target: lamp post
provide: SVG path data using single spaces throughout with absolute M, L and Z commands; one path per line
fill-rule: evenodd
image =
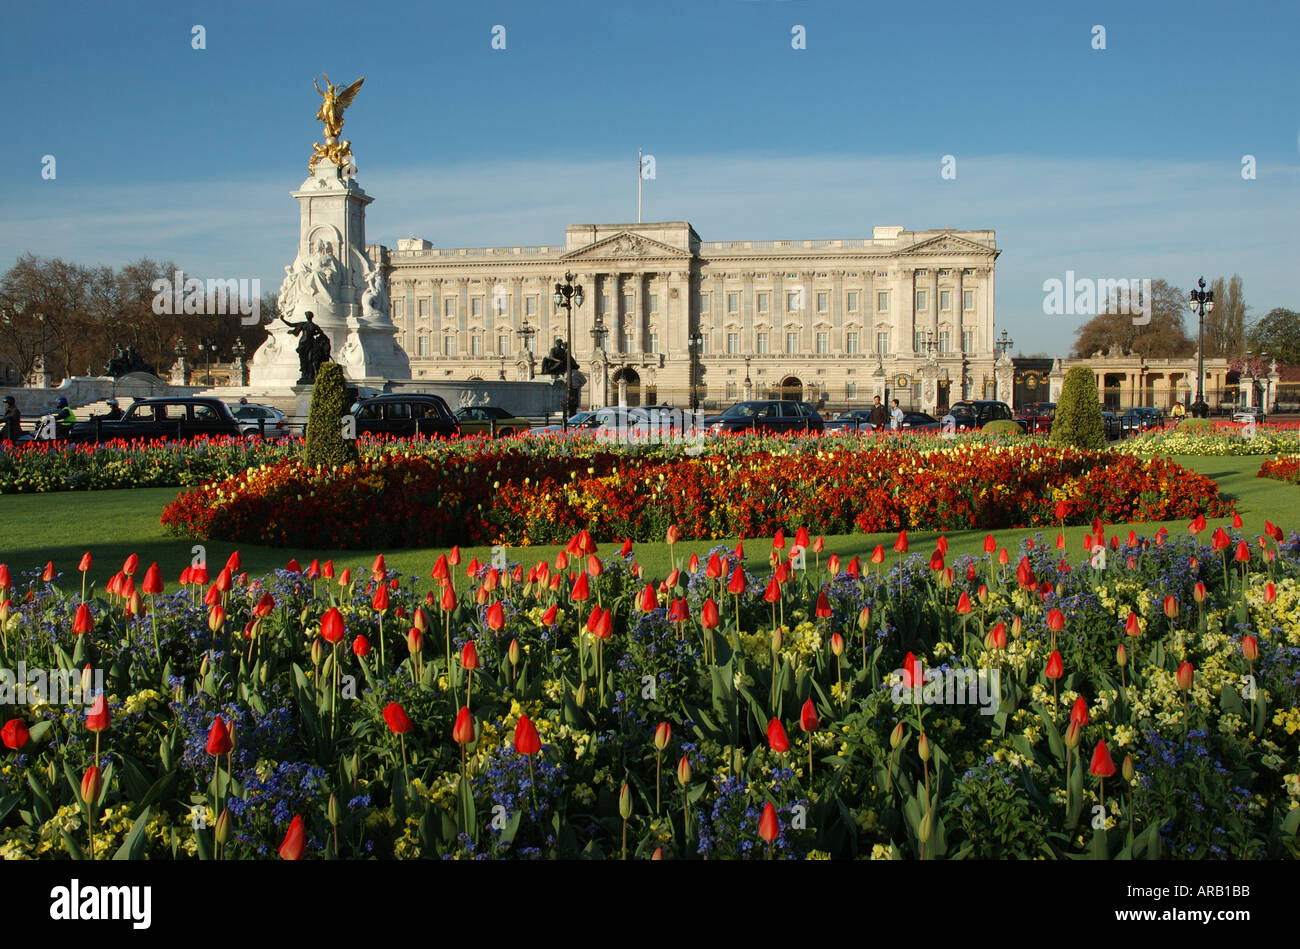
M 562 308 L 566 314 L 566 354 L 565 377 L 565 406 L 564 425 L 567 432 L 567 419 L 573 410 L 571 382 L 573 361 L 572 354 L 572 312 L 574 306 L 581 307 L 584 299 L 582 286 L 573 284 L 574 276 L 571 272 L 566 271 L 563 284 L 556 282 L 553 296 L 553 302 L 558 312 Z
M 210 371 L 212 356 L 216 353 L 218 346 L 217 341 L 210 339 L 201 340 L 200 349 L 204 352 L 205 358 L 205 367 L 206 385 L 212 387 L 212 379 Z
M 603 321 L 603 316 L 599 313 L 595 315 L 593 326 L 590 331 L 593 341 L 593 357 L 591 369 L 595 371 L 597 363 L 595 354 L 604 352 L 608 330 Z M 604 392 L 606 388 L 605 378 L 604 374 L 607 370 L 607 364 L 603 357 L 599 363 L 602 374 L 601 391 Z M 596 385 L 593 378 L 589 403 L 590 408 L 596 408 L 595 401 Z
M 1009 336 L 1006 329 L 1004 327 L 999 338 L 995 340 L 994 345 L 995 351 L 999 359 L 1006 355 L 1009 350 L 1014 344 L 1013 340 Z
M 516 331 L 528 356 L 529 374 L 530 381 L 534 378 L 534 364 L 532 346 L 532 341 L 538 330 L 529 324 L 526 315 L 521 325 Z
M 745 354 L 743 358 L 745 362 L 746 373 L 744 381 L 745 391 L 745 398 L 750 400 L 753 396 L 750 374 L 750 363 L 753 356 L 749 354 Z
M 704 334 L 698 330 L 688 335 L 688 346 L 690 359 L 689 370 L 690 401 L 692 413 L 698 412 L 698 386 L 697 369 L 700 358 L 704 341 Z M 747 377 L 748 375 L 748 361 L 747 363 Z
M 1191 289 L 1189 297 L 1189 305 L 1193 312 L 1197 313 L 1199 322 L 1198 336 L 1197 397 L 1193 407 L 1193 417 L 1208 418 L 1208 405 L 1204 400 L 1204 322 L 1205 314 L 1214 310 L 1214 294 L 1212 290 L 1205 291 L 1206 283 L 1201 275 L 1196 289 Z

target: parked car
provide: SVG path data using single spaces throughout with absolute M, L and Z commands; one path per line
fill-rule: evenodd
M 472 406 L 459 409 L 455 414 L 460 425 L 461 433 L 467 435 L 482 434 L 497 437 L 526 431 L 532 427 L 528 420 L 514 416 L 502 408 L 490 406 Z
M 157 397 L 135 401 L 119 419 L 102 419 L 72 424 L 66 439 L 75 442 L 120 439 L 131 441 L 155 439 L 189 439 L 199 437 L 239 437 L 240 426 L 226 405 L 218 399 L 198 397 Z
M 756 400 L 736 403 L 719 415 L 704 419 L 704 428 L 715 433 L 755 430 L 769 432 L 810 431 L 821 433 L 824 429 L 824 421 L 818 412 L 809 403 L 787 400 Z
M 1134 407 L 1125 411 L 1120 417 L 1121 428 L 1122 434 L 1126 436 L 1150 430 L 1164 428 L 1165 420 L 1161 410 L 1153 407 Z
M 600 441 L 626 443 L 659 441 L 697 434 L 690 414 L 666 405 L 632 407 L 616 406 L 581 412 L 569 418 L 566 425 L 557 424 L 535 427 L 524 434 L 528 436 L 543 437 L 594 437 Z
M 1024 423 L 1017 419 L 1009 406 L 1004 402 L 993 400 L 963 400 L 954 404 L 941 420 L 942 427 L 946 429 L 950 427 L 960 430 L 978 430 L 991 421 L 1004 420 L 1015 420 L 1024 428 Z
M 1117 440 L 1121 438 L 1123 432 L 1120 419 L 1115 413 L 1108 411 L 1101 411 L 1101 413 L 1107 440 Z
M 1250 421 L 1257 423 L 1261 423 L 1265 421 L 1266 415 L 1262 408 L 1258 406 L 1240 406 L 1235 409 L 1232 415 L 1232 421 L 1243 423 Z
M 1021 409 L 1016 419 L 1028 433 L 1050 433 L 1056 407 L 1054 403 L 1026 403 Z
M 250 403 L 242 403 L 230 407 L 231 413 L 239 424 L 241 434 L 247 437 L 262 437 L 270 439 L 282 439 L 290 435 L 289 425 L 283 412 L 270 406 Z
M 451 437 L 460 434 L 459 422 L 445 401 L 435 394 L 386 394 L 363 399 L 355 407 L 353 412 L 358 436 L 368 434 L 381 437 L 404 438 L 419 436 L 430 437 Z
M 836 431 L 848 431 L 871 432 L 869 418 L 871 409 L 860 409 L 844 412 L 835 418 L 824 421 L 824 431 L 828 433 Z M 927 413 L 905 409 L 903 413 L 902 429 L 911 431 L 924 430 L 938 430 L 941 426 L 939 421 Z M 892 430 L 887 422 L 885 431 Z

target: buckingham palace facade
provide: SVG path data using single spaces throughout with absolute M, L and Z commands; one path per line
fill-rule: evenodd
M 994 231 L 911 230 L 876 226 L 870 239 L 737 241 L 705 242 L 687 222 L 569 226 L 564 245 L 446 249 L 419 238 L 400 239 L 395 250 L 381 252 L 389 264 L 390 310 L 415 381 L 533 379 L 554 342 L 571 336 L 566 314 L 551 301 L 554 289 L 568 271 L 585 292 L 582 305 L 572 308 L 571 349 L 581 369 L 575 377 L 581 407 L 662 403 L 711 410 L 743 398 L 796 397 L 828 410 L 870 404 L 872 395 L 899 397 L 902 404 L 932 409 L 960 398 L 996 397 L 994 319 L 996 245 Z

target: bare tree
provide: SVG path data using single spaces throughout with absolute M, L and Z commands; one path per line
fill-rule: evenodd
M 1131 354 L 1149 358 L 1173 358 L 1191 355 L 1195 350 L 1195 343 L 1187 334 L 1183 324 L 1186 308 L 1182 291 L 1159 278 L 1152 282 L 1149 323 L 1135 322 L 1135 316 L 1118 305 L 1116 300 L 1107 301 L 1106 310 L 1077 329 L 1073 353 L 1077 357 L 1088 357 L 1099 352 L 1118 355 Z

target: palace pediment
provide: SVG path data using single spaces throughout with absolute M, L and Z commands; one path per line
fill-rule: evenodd
M 999 253 L 996 249 L 959 237 L 954 234 L 943 234 L 907 248 L 899 249 L 899 256 L 919 255 L 958 254 L 974 254 L 986 255 Z
M 691 260 L 691 254 L 687 251 L 629 231 L 624 231 L 564 254 L 562 259 L 572 261 L 616 261 L 668 259 L 677 260 Z

